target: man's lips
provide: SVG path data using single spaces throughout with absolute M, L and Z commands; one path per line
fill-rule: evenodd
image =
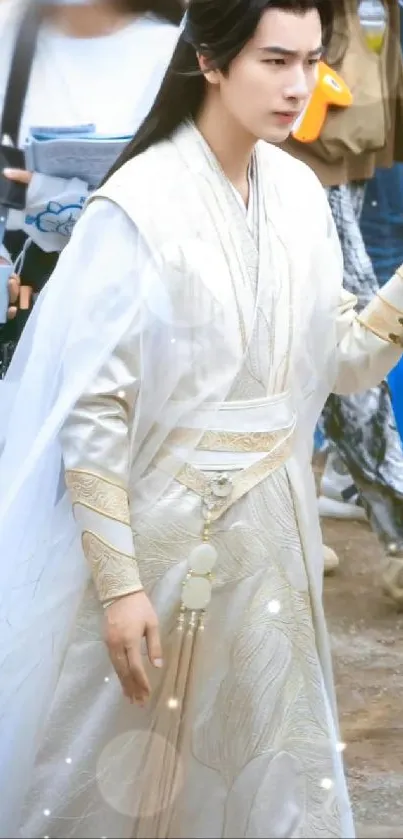
M 276 118 L 278 120 L 285 123 L 292 123 L 296 121 L 300 115 L 300 112 L 274 112 L 274 115 Z

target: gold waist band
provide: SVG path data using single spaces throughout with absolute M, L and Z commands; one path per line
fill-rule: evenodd
M 240 470 L 230 478 L 225 478 L 226 484 L 220 488 L 220 479 L 216 477 L 210 478 L 201 470 L 188 463 L 184 463 L 174 455 L 163 452 L 154 462 L 156 466 L 205 500 L 212 496 L 213 501 L 210 518 L 214 521 L 224 514 L 232 505 L 284 464 L 292 452 L 292 443 L 295 429 L 295 425 L 288 429 L 266 434 L 266 442 L 270 436 L 270 449 L 261 459 L 244 469 Z M 211 431 L 203 435 L 210 444 L 209 451 L 251 451 L 262 452 L 262 436 L 265 432 L 249 432 L 245 435 L 235 432 L 239 442 L 244 445 L 248 444 L 249 448 L 211 449 L 211 443 L 222 446 L 222 437 L 230 434 L 232 438 L 233 432 L 215 432 Z M 178 429 L 175 434 L 178 445 L 179 435 L 184 429 Z M 194 436 L 196 432 L 191 429 L 185 431 Z M 235 438 L 225 443 L 235 445 Z M 256 449 L 250 448 L 250 444 L 257 445 Z M 183 435 L 179 441 L 184 443 Z M 170 435 L 169 441 L 172 442 L 172 435 Z
M 273 448 L 289 429 L 279 431 L 265 432 L 211 431 L 204 432 L 196 446 L 196 451 L 203 451 L 237 453 L 259 453 L 270 452 Z M 169 434 L 167 441 L 168 446 L 194 446 L 198 439 L 200 433 L 196 430 L 187 428 L 178 428 Z

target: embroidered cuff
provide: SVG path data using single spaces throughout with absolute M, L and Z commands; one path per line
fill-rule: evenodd
M 124 554 L 92 532 L 84 531 L 82 538 L 83 550 L 91 569 L 100 602 L 106 604 L 115 599 L 141 590 L 142 586 L 139 575 L 136 561 L 134 556 Z
M 401 266 L 395 274 L 361 313 L 357 318 L 358 322 L 382 339 L 392 344 L 399 345 L 403 348 L 403 266 Z
M 130 525 L 130 516 L 128 496 L 124 487 L 96 474 L 83 470 L 65 470 L 65 481 L 71 495 L 73 506 L 79 504 L 114 520 Z
M 142 589 L 135 557 L 134 541 L 130 523 L 130 516 L 128 495 L 125 488 L 96 474 L 79 470 L 67 470 L 65 476 L 66 484 L 70 491 L 76 520 L 82 530 L 82 542 L 85 555 L 90 566 L 99 598 L 103 603 Z

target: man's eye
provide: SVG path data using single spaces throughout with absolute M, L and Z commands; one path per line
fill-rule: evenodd
M 273 66 L 282 66 L 286 63 L 284 58 L 273 58 L 269 59 L 265 59 L 263 63 L 266 63 Z

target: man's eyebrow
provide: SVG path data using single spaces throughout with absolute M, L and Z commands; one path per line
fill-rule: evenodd
M 262 52 L 284 56 L 291 57 L 295 57 L 300 53 L 296 50 L 292 50 L 278 46 L 274 45 L 272 46 L 261 47 L 260 50 Z M 313 57 L 321 55 L 323 52 L 323 44 L 314 49 L 308 52 L 308 57 Z

